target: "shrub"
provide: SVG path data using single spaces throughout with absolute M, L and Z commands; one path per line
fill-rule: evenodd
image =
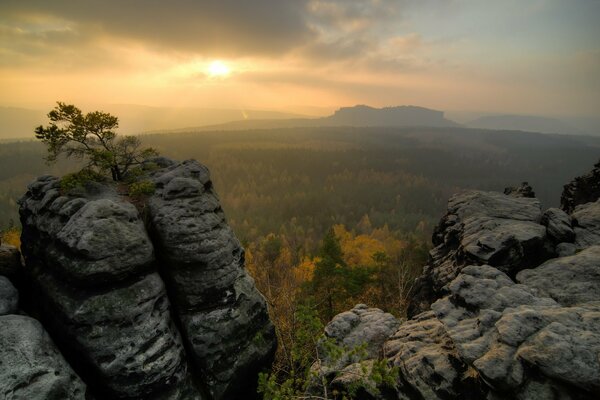
M 93 170 L 89 169 L 83 169 L 83 170 L 63 176 L 60 181 L 60 187 L 63 192 L 68 192 L 73 190 L 77 188 L 84 188 L 87 183 L 92 182 L 103 182 L 107 179 L 101 174 Z
M 153 194 L 156 188 L 154 182 L 147 180 L 142 180 L 142 181 L 131 183 L 129 186 L 129 197 L 140 197 Z

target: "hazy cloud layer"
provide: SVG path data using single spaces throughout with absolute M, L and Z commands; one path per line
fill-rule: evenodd
M 571 112 L 585 108 L 586 113 L 594 112 L 593 102 L 600 103 L 600 23 L 600 2 L 589 0 L 508 0 L 504 1 L 458 0 L 439 1 L 429 0 L 161 0 L 1 0 L 0 5 L 0 67 L 1 103 L 28 99 L 40 83 L 48 85 L 44 94 L 53 99 L 64 92 L 75 97 L 82 86 L 102 97 L 112 88 L 116 102 L 147 100 L 154 103 L 211 99 L 225 106 L 256 98 L 268 102 L 292 102 L 305 105 L 331 106 L 356 102 L 384 105 L 414 103 L 441 108 L 483 107 L 487 109 L 528 106 L 537 112 L 552 113 L 563 106 Z M 215 79 L 207 74 L 206 64 L 221 58 L 232 67 L 229 79 Z M 266 91 L 253 97 L 242 91 Z

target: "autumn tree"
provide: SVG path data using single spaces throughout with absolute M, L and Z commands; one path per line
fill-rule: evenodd
M 47 114 L 50 121 L 48 127 L 40 126 L 35 129 L 36 138 L 46 144 L 48 152 L 47 162 L 55 162 L 61 154 L 71 157 L 87 161 L 86 169 L 93 170 L 102 174 L 110 172 L 113 181 L 121 181 L 126 177 L 131 168 L 156 155 L 156 151 L 151 148 L 142 149 L 140 139 L 134 136 L 128 136 L 118 137 L 114 130 L 118 127 L 118 118 L 108 113 L 95 111 L 84 114 L 80 109 L 73 105 L 57 102 L 57 106 Z

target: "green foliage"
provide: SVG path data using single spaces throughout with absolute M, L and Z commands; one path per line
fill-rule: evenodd
M 260 373 L 258 384 L 258 392 L 262 394 L 264 400 L 327 399 L 358 399 L 361 391 L 367 391 L 372 394 L 378 393 L 381 386 L 395 387 L 399 369 L 395 367 L 389 367 L 387 359 L 373 360 L 368 360 L 367 343 L 351 348 L 338 345 L 334 340 L 322 336 L 323 326 L 315 309 L 307 305 L 302 305 L 297 309 L 296 316 L 299 323 L 295 336 L 294 346 L 292 352 L 295 363 L 291 370 L 277 373 Z M 355 382 L 348 386 L 344 392 L 329 391 L 325 372 L 321 367 L 323 362 L 334 364 L 343 358 L 359 364 L 360 370 Z
M 145 160 L 156 155 L 156 151 L 152 148 L 140 149 L 141 143 L 138 137 L 126 136 L 118 138 L 114 131 L 118 126 L 118 118 L 110 114 L 98 111 L 91 112 L 84 115 L 81 110 L 73 105 L 58 102 L 54 110 L 50 111 L 48 115 L 50 123 L 47 127 L 39 126 L 35 129 L 35 136 L 47 146 L 48 154 L 46 159 L 49 163 L 56 162 L 60 154 L 65 154 L 67 158 L 74 158 L 87 161 L 87 169 L 93 169 L 100 173 L 110 173 L 113 180 L 120 181 L 124 179 L 132 166 L 141 164 Z
M 74 173 L 67 174 L 62 177 L 60 181 L 60 186 L 62 191 L 66 193 L 79 188 L 84 188 L 87 183 L 92 182 L 103 182 L 106 180 L 105 176 L 89 168 L 86 168 L 82 170 Z
M 143 181 L 135 182 L 131 183 L 128 187 L 129 191 L 129 197 L 140 197 L 153 194 L 156 188 L 154 182 L 147 180 L 141 180 Z
M 309 289 L 311 293 L 318 301 L 319 307 L 324 313 L 324 317 L 328 320 L 332 318 L 335 314 L 336 306 L 340 299 L 344 297 L 344 292 L 346 288 L 345 284 L 339 285 L 344 279 L 342 278 L 348 274 L 348 268 L 343 259 L 343 255 L 339 241 L 331 228 L 323 239 L 319 252 L 320 259 L 316 264 L 312 281 Z
M 294 315 L 297 324 L 297 328 L 294 332 L 291 352 L 292 360 L 289 370 L 284 370 L 272 373 L 261 373 L 259 377 L 258 392 L 263 394 L 263 400 L 283 400 L 294 399 L 303 394 L 309 382 L 311 366 L 317 358 L 317 346 L 323 330 L 323 326 L 315 309 L 309 304 L 300 304 Z

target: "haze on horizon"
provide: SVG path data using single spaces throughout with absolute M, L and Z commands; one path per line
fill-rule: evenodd
M 600 1 L 588 0 L 475 1 L 471 0 L 432 1 L 428 0 L 223 0 L 216 2 L 180 0 L 166 2 L 134 0 L 130 1 L 2 0 L 0 8 L 0 105 L 49 109 L 57 99 L 92 108 L 99 104 L 135 104 L 162 107 L 246 108 L 275 110 L 301 114 L 324 114 L 342 105 L 367 104 L 378 107 L 407 103 L 441 110 L 566 116 L 600 116 Z

